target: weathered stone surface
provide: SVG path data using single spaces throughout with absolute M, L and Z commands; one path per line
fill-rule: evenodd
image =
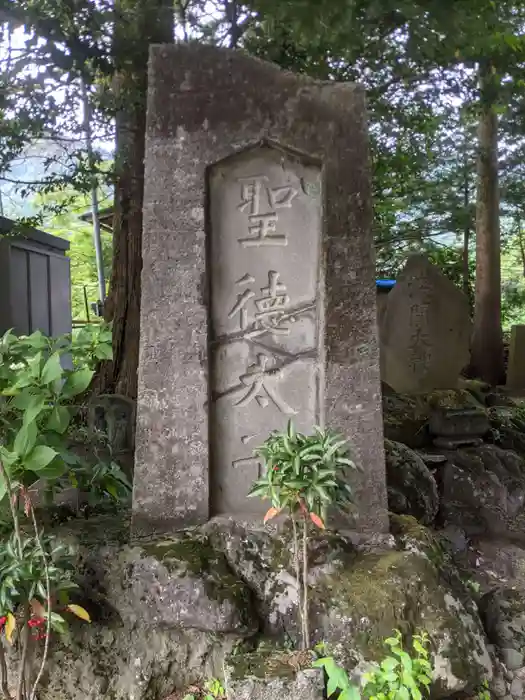
M 456 388 L 460 373 L 469 360 L 471 324 L 468 300 L 457 287 L 423 256 L 419 255 L 409 259 L 395 286 L 388 296 L 387 307 L 382 319 L 381 330 L 381 379 L 398 392 L 422 392 L 442 388 Z
M 436 516 L 439 505 L 439 500 L 436 482 L 422 459 L 412 450 L 403 444 L 385 439 L 385 446 L 389 508 L 393 513 L 412 515 L 426 525 L 432 524 Z
M 485 533 L 496 535 L 503 534 L 507 531 L 522 531 L 525 524 L 525 473 L 523 461 L 516 453 L 491 445 L 483 445 L 479 447 L 459 450 L 448 453 L 449 461 L 442 467 L 438 467 L 441 497 L 440 515 L 444 525 L 455 525 L 464 529 L 468 535 L 479 535 Z
M 381 642 L 394 629 L 403 629 L 406 624 L 406 615 L 410 610 L 410 628 L 428 632 L 432 641 L 434 673 L 433 697 L 445 697 L 464 690 L 474 690 L 484 678 L 492 677 L 492 663 L 486 647 L 483 631 L 474 605 L 462 600 L 440 576 L 439 568 L 422 553 L 402 551 L 393 551 L 382 555 L 358 557 L 351 565 L 320 578 L 313 593 L 314 599 L 319 606 L 315 635 L 337 649 L 344 659 L 345 650 L 360 654 L 363 659 L 379 661 L 387 653 Z
M 270 654 L 266 653 L 260 654 L 246 654 L 241 657 L 230 657 L 225 666 L 225 682 L 228 700 L 298 700 L 323 700 L 324 694 L 324 680 L 322 671 L 316 669 L 306 668 L 300 670 L 302 664 L 307 666 L 311 664 L 312 657 L 308 654 L 289 654 L 285 652 Z
M 523 360 L 525 353 L 525 325 L 514 325 L 511 329 L 511 335 L 507 371 L 507 386 L 512 389 L 525 390 L 525 364 Z
M 133 548 L 113 540 L 97 546 L 86 532 L 80 545 L 77 535 L 68 537 L 79 545 L 82 590 L 78 600 L 91 612 L 92 624 L 74 623 L 70 639 L 53 644 L 48 673 L 41 695 L 42 700 L 161 700 L 206 678 L 222 676 L 224 660 L 237 642 L 260 643 L 262 649 L 299 639 L 296 623 L 297 600 L 288 530 L 281 524 L 266 532 L 232 520 L 218 519 L 175 540 Z M 374 549 L 353 547 L 346 539 L 326 532 L 312 542 L 310 565 L 312 643 L 326 641 L 352 674 L 386 655 L 383 640 L 393 629 L 427 631 L 433 643 L 436 698 L 478 687 L 483 678 L 490 678 L 491 668 L 475 607 L 464 597 L 464 588 L 455 588 L 445 570 L 431 533 L 412 518 L 399 518 L 413 524 L 397 538 L 397 550 L 384 543 Z M 319 687 L 313 675 L 291 674 L 289 667 L 275 674 L 266 691 L 258 681 L 242 682 L 238 672 L 229 697 L 245 698 L 247 693 L 295 693 L 294 698 L 318 692 Z M 246 654 L 239 655 L 234 665 L 247 661 Z M 245 669 L 246 675 L 259 677 Z
M 229 567 L 223 554 L 211 546 L 205 535 L 197 533 L 193 539 L 182 536 L 174 541 L 131 547 L 122 541 L 122 531 L 127 527 L 107 518 L 77 522 L 61 528 L 57 533 L 60 538 L 71 543 L 78 551 L 79 592 L 76 598 L 91 614 L 92 624 L 73 622 L 70 636 L 62 640 L 54 639 L 44 684 L 39 696 L 42 700 L 131 700 L 162 700 L 176 690 L 207 678 L 221 676 L 224 657 L 236 643 L 256 633 L 259 625 L 249 588 Z
M 282 428 L 293 415 L 306 427 L 322 415 L 326 424 L 350 438 L 363 474 L 355 478 L 357 529 L 382 531 L 387 527 L 387 507 L 381 415 L 369 181 L 363 92 L 349 84 L 329 85 L 287 73 L 243 54 L 201 45 L 153 46 L 150 65 L 145 176 L 141 337 L 133 525 L 135 533 L 165 532 L 205 522 L 213 514 L 231 511 L 240 516 L 259 506 L 244 497 L 257 470 L 250 452 L 277 420 Z M 235 420 L 222 421 L 224 401 L 236 402 Z M 263 336 L 254 335 L 263 321 L 271 327 Z M 322 372 L 314 370 L 322 356 Z M 320 216 L 320 201 L 327 203 Z
M 489 593 L 482 598 L 480 608 L 484 623 L 486 632 L 491 642 L 499 649 L 507 668 L 514 670 L 522 667 L 524 662 L 525 642 L 525 590 L 501 587 Z
M 417 397 L 413 397 L 396 393 L 391 391 L 384 391 L 382 399 L 384 430 L 385 438 L 402 443 L 412 448 L 421 448 L 432 443 L 428 430 L 429 409 L 425 402 L 418 401 Z
M 495 444 L 504 449 L 513 450 L 523 457 L 525 457 L 525 423 L 523 409 L 515 405 L 500 406 L 491 407 L 488 412 L 490 423 L 492 430 L 492 439 Z
M 235 634 L 240 637 L 249 637 L 258 629 L 258 621 L 253 609 L 250 590 L 229 568 L 223 554 L 215 550 L 206 539 L 183 537 L 142 547 L 124 548 L 116 553 L 114 549 L 102 550 L 96 558 L 102 564 L 97 573 L 106 580 L 104 597 L 107 603 L 118 613 L 122 621 L 127 624 L 156 625 L 223 634 Z M 93 585 L 98 585 L 94 578 Z
M 349 670 L 381 659 L 388 653 L 382 642 L 395 629 L 406 629 L 408 611 L 410 611 L 410 628 L 429 632 L 435 652 L 435 695 L 440 698 L 465 689 L 474 689 L 485 677 L 490 678 L 492 669 L 476 607 L 464 597 L 464 593 L 453 590 L 443 573 L 444 561 L 431 562 L 425 551 L 437 551 L 431 533 L 411 518 L 404 518 L 414 523 L 415 538 L 405 531 L 399 542 L 405 542 L 408 551 L 385 549 L 358 551 L 343 538 L 323 537 L 313 543 L 310 567 L 312 614 L 310 623 L 313 643 L 325 641 Z M 286 544 L 286 531 L 266 533 L 243 529 L 236 522 L 225 528 L 224 521 L 212 523 L 207 527 L 216 529 L 212 539 L 218 549 L 227 546 L 226 555 L 231 565 L 254 590 L 266 630 L 287 640 L 299 638 L 299 631 L 295 622 L 297 597 L 291 553 Z

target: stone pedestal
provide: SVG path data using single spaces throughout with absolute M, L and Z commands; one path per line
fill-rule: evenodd
M 356 478 L 357 517 L 350 525 L 361 530 L 385 530 L 387 517 L 372 245 L 368 155 L 363 92 L 351 85 L 322 84 L 281 71 L 276 67 L 238 53 L 200 45 L 154 46 L 150 60 L 145 184 L 140 356 L 133 514 L 133 534 L 164 532 L 201 523 L 216 514 L 260 517 L 267 505 L 246 496 L 261 467 L 252 452 L 273 429 L 284 429 L 290 418 L 302 432 L 318 424 L 340 431 L 350 442 L 363 473 Z

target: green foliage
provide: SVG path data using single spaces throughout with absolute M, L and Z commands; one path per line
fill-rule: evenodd
M 21 552 L 17 545 L 17 535 L 13 532 L 11 536 L 0 545 L 0 610 L 2 614 L 15 613 L 18 607 L 36 599 L 44 606 L 47 601 L 46 578 L 46 569 L 42 555 L 41 546 L 43 547 L 48 564 L 47 573 L 49 580 L 51 595 L 65 605 L 69 602 L 68 593 L 79 587 L 71 579 L 73 568 L 71 551 L 63 544 L 56 544 L 52 538 L 42 536 L 40 542 L 36 537 L 26 536 L 21 537 Z
M 250 492 L 250 496 L 270 500 L 273 508 L 278 512 L 288 509 L 292 515 L 306 511 L 324 520 L 329 506 L 334 505 L 344 508 L 350 506 L 352 499 L 352 490 L 348 480 L 348 472 L 356 469 L 355 462 L 349 457 L 347 442 L 334 433 L 317 428 L 310 437 L 297 432 L 290 420 L 286 432 L 274 431 L 260 448 L 256 449 L 255 454 L 264 460 L 265 468 L 262 477 L 255 483 Z
M 485 679 L 483 682 L 481 687 L 476 696 L 476 700 L 491 700 L 492 696 L 491 694 L 488 680 Z
M 339 700 L 358 700 L 362 697 L 372 700 L 422 700 L 423 696 L 428 694 L 432 678 L 432 667 L 430 662 L 429 641 L 426 633 L 414 636 L 412 642 L 412 655 L 404 650 L 401 632 L 396 631 L 394 636 L 385 640 L 390 652 L 380 663 L 362 677 L 360 688 L 350 680 L 345 670 L 331 657 L 321 657 L 314 662 L 314 667 L 323 668 L 328 678 L 327 689 L 328 699 L 338 694 Z
M 98 323 L 87 325 L 74 333 L 72 345 L 74 365 L 84 367 L 93 370 L 100 361 L 112 359 L 112 337 L 111 324 L 101 321 Z
M 205 683 L 202 689 L 192 689 L 192 691 L 184 696 L 183 700 L 224 700 L 226 697 L 226 692 L 220 680 L 214 678 Z
M 116 463 L 100 464 L 94 467 L 76 455 L 69 448 L 68 429 L 76 409 L 74 401 L 87 390 L 91 382 L 96 360 L 111 357 L 111 330 L 106 326 L 100 325 L 81 330 L 72 342 L 68 337 L 51 339 L 38 332 L 26 337 L 18 337 L 8 331 L 0 341 L 0 394 L 3 398 L 0 404 L 0 456 L 10 482 L 26 489 L 40 479 L 45 479 L 50 490 L 73 484 L 89 488 L 92 496 L 106 494 L 119 501 L 130 491 L 130 484 Z M 6 496 L 8 485 L 4 477 L 0 476 L 0 500 Z M 68 357 L 73 359 L 73 368 L 67 369 Z

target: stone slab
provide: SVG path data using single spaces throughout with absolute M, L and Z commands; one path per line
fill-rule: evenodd
M 381 318 L 381 376 L 383 381 L 399 393 L 412 393 L 455 388 L 458 384 L 460 373 L 469 362 L 471 329 L 470 309 L 466 296 L 423 255 L 415 255 L 410 257 L 395 286 L 387 296 L 387 306 Z
M 375 277 L 371 227 L 371 205 L 364 100 L 362 91 L 353 85 L 324 84 L 280 71 L 276 66 L 230 51 L 203 45 L 153 46 L 150 62 L 146 145 L 141 330 L 133 515 L 134 535 L 171 531 L 206 521 L 211 515 L 232 511 L 236 516 L 255 507 L 244 497 L 255 472 L 236 470 L 232 464 L 246 457 L 240 446 L 251 447 L 269 427 L 284 427 L 291 414 L 305 430 L 315 421 L 341 432 L 349 439 L 363 471 L 354 484 L 358 509 L 352 526 L 365 531 L 384 531 L 388 527 L 378 356 Z M 289 297 L 295 320 L 274 314 L 272 331 L 263 336 L 247 338 L 265 288 Z M 267 199 L 265 204 L 282 206 L 256 212 L 250 199 L 255 191 L 254 175 Z M 249 304 L 234 309 L 244 291 L 254 291 Z M 287 236 L 287 245 L 267 245 L 272 236 Z M 272 213 L 278 209 L 279 221 L 251 217 Z M 289 187 L 298 191 L 288 208 Z M 243 245 L 242 239 L 259 239 L 258 245 Z M 276 330 L 290 321 L 289 335 Z

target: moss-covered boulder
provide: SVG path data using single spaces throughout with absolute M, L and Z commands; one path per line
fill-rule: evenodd
M 260 627 L 251 590 L 230 567 L 224 554 L 215 548 L 204 533 L 182 534 L 168 541 L 130 545 L 123 541 L 121 528 L 112 529 L 112 522 L 100 519 L 97 529 L 91 520 L 58 529 L 57 535 L 74 546 L 77 552 L 77 579 L 80 586 L 76 599 L 90 612 L 92 624 L 76 622 L 67 638 L 54 640 L 39 700 L 162 700 L 176 690 L 203 679 L 219 675 L 222 671 L 223 660 L 236 644 L 255 635 Z
M 434 522 L 439 506 L 439 499 L 437 485 L 431 472 L 418 454 L 404 444 L 386 439 L 385 444 L 386 467 L 389 509 L 394 513 L 412 515 L 426 525 L 430 525 Z
M 76 532 L 59 533 L 78 547 L 79 602 L 88 609 L 93 623 L 74 622 L 69 638 L 54 641 L 39 700 L 162 700 L 192 684 L 222 673 L 224 660 L 240 643 L 243 649 L 282 648 L 283 643 L 297 645 L 300 636 L 297 621 L 298 597 L 289 526 L 279 524 L 270 530 L 221 518 L 167 541 L 128 545 L 119 534 L 114 540 L 107 523 L 101 523 L 100 540 L 94 539 L 88 522 Z M 407 517 L 397 537 L 361 539 L 357 544 L 337 533 L 320 533 L 311 541 L 308 579 L 310 590 L 312 643 L 326 642 L 350 669 L 380 659 L 385 653 L 382 640 L 398 628 L 407 635 L 427 630 L 432 643 L 437 697 L 475 688 L 481 680 L 490 676 L 490 663 L 476 609 L 442 572 L 445 563 L 436 554 L 432 536 L 416 521 Z M 273 686 L 275 693 L 261 698 L 307 693 L 306 685 L 294 685 L 299 675 L 282 682 L 280 674 Z M 249 692 L 264 693 L 264 684 L 233 678 L 240 700 Z M 254 673 L 248 669 L 245 675 L 253 680 Z
M 343 567 L 319 579 L 314 592 L 315 603 L 318 609 L 316 636 L 338 650 L 341 658 L 348 658 L 350 663 L 355 662 L 356 652 L 362 659 L 378 661 L 387 654 L 382 641 L 397 628 L 408 637 L 415 632 L 427 631 L 431 640 L 434 671 L 433 697 L 446 697 L 461 691 L 472 691 L 492 675 L 492 664 L 486 645 L 483 630 L 474 604 L 461 599 L 439 573 L 439 569 L 427 556 L 419 552 L 395 550 L 385 554 L 358 556 L 350 566 Z
M 441 495 L 440 515 L 443 525 L 453 525 L 461 528 L 469 535 L 489 534 L 502 536 L 508 532 L 523 532 L 525 525 L 525 462 L 515 451 L 504 450 L 494 445 L 486 444 L 478 447 L 473 447 L 444 453 L 449 461 L 438 469 Z
M 489 420 L 492 431 L 492 440 L 498 446 L 504 449 L 513 450 L 521 456 L 525 458 L 525 410 L 520 406 L 514 404 L 505 406 L 499 405 L 491 407 L 488 411 Z
M 428 411 L 426 405 L 415 397 L 397 394 L 392 391 L 382 393 L 384 435 L 388 439 L 405 444 L 413 448 L 419 448 L 431 443 L 428 431 Z

